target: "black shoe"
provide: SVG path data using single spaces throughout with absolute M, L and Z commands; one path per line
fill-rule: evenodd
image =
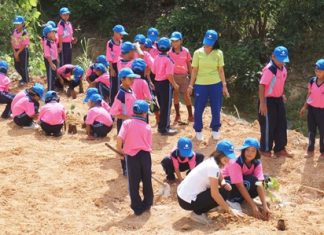
M 176 134 L 177 134 L 177 130 L 172 129 L 168 129 L 168 130 L 164 132 L 159 132 L 162 134 L 160 135 L 168 136 L 172 136 Z

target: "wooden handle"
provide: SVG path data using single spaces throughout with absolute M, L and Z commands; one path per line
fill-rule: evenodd
M 317 192 L 320 193 L 324 194 L 324 191 L 317 188 L 312 187 L 303 185 L 300 185 L 303 187 L 307 189 L 309 189 Z
M 125 157 L 124 156 L 124 154 L 119 151 L 112 146 L 108 143 L 105 143 L 106 146 L 113 151 L 121 156 Z

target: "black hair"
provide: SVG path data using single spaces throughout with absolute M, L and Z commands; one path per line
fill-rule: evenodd
M 157 47 L 157 48 L 162 54 L 166 54 L 170 49 L 170 47 L 168 48 L 161 48 Z
M 145 77 L 144 72 L 146 71 L 142 71 L 138 69 L 134 69 L 133 72 L 136 74 L 141 76 L 141 78 L 144 78 Z
M 256 157 L 251 161 L 253 162 L 255 160 L 261 159 L 261 155 L 259 150 L 257 149 Z M 246 149 L 242 149 L 241 154 L 242 157 L 245 163 L 246 160 L 245 157 L 245 153 Z
M 223 155 L 225 154 L 216 150 L 215 151 L 211 153 L 210 158 L 214 158 L 214 159 L 219 167 L 221 168 L 224 167 L 224 166 L 221 161 L 222 158 L 227 156 Z
M 219 40 L 217 40 L 214 44 L 212 48 L 213 50 L 217 50 L 221 48 L 220 47 Z

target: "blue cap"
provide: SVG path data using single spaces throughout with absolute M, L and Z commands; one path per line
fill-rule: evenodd
M 214 30 L 208 30 L 205 34 L 203 42 L 203 45 L 212 46 L 214 46 L 215 43 L 218 39 L 218 33 Z
M 171 47 L 171 43 L 169 39 L 165 37 L 163 37 L 158 41 L 157 46 L 160 51 L 168 51 Z
M 141 72 L 145 71 L 146 68 L 146 64 L 144 60 L 140 58 L 138 58 L 134 60 L 132 64 L 132 70 L 135 71 L 141 71 Z
M 78 81 L 79 80 L 81 79 L 84 73 L 84 69 L 78 65 L 76 66 L 75 67 L 73 71 L 74 79 Z
M 172 33 L 171 36 L 170 40 L 173 41 L 182 40 L 183 38 L 182 34 L 180 32 L 176 31 Z
M 84 100 L 82 101 L 85 103 L 89 101 L 90 97 L 94 94 L 99 94 L 99 92 L 97 88 L 91 87 L 92 88 L 88 88 L 86 91 L 86 96 Z
M 152 27 L 150 28 L 149 28 L 147 32 L 147 36 L 152 42 L 156 42 L 158 40 L 159 32 L 156 28 Z
M 49 25 L 53 27 L 54 28 L 56 28 L 56 23 L 53 21 L 48 21 L 45 26 Z
M 189 157 L 193 156 L 194 152 L 193 153 L 193 148 L 191 139 L 190 139 L 186 137 L 180 137 L 177 143 L 177 148 L 179 151 L 181 157 Z
M 113 28 L 113 32 L 120 33 L 118 34 L 124 35 L 128 35 L 128 34 L 125 30 L 124 26 L 120 25 L 115 25 Z
M 109 62 L 107 60 L 105 55 L 99 55 L 96 59 L 96 63 L 100 63 L 106 66 L 107 68 L 109 66 Z
M 52 32 L 57 30 L 57 29 L 52 27 L 51 25 L 47 25 L 43 30 L 43 36 L 47 37 L 48 33 Z
M 232 143 L 230 142 L 232 141 L 226 140 L 222 140 L 217 144 L 216 149 L 217 151 L 223 153 L 227 158 L 231 159 L 235 159 L 236 157 L 235 153 L 234 152 L 234 147 Z
M 0 63 L 0 70 L 7 72 L 7 71 L 9 67 L 8 63 L 5 61 L 1 60 Z
M 144 100 L 136 100 L 133 106 L 133 110 L 134 114 L 140 114 L 147 113 L 149 109 L 149 107 L 148 103 Z
M 54 91 L 47 91 L 45 95 L 45 103 L 47 103 L 53 100 L 56 100 L 57 101 L 59 97 L 58 96 L 56 92 Z
M 124 68 L 120 70 L 118 74 L 118 78 L 120 79 L 127 78 L 140 78 L 140 76 L 136 74 L 131 70 L 133 69 L 128 68 Z
M 122 42 L 121 48 L 121 52 L 122 54 L 126 54 L 133 50 L 135 50 L 135 46 L 133 45 L 134 44 L 128 41 L 127 41 L 123 43 Z
M 144 46 L 147 48 L 152 48 L 153 46 L 152 40 L 148 38 L 147 39 L 146 37 Z
M 22 16 L 16 16 L 14 19 L 13 24 L 24 24 L 25 22 L 25 18 Z
M 146 40 L 145 36 L 142 34 L 137 34 L 134 39 L 134 42 L 137 42 L 141 44 L 145 44 L 145 40 Z
M 317 70 L 324 70 L 324 59 L 320 59 L 316 62 L 315 66 Z
M 70 14 L 71 13 L 69 9 L 67 7 L 63 7 L 59 10 L 59 14 L 61 15 L 66 14 Z
M 44 99 L 44 87 L 43 85 L 39 83 L 35 83 L 33 87 L 30 89 L 37 94 L 43 101 Z
M 246 138 L 244 141 L 243 145 L 238 149 L 241 150 L 251 147 L 255 147 L 254 148 L 258 149 L 260 148 L 260 144 L 258 140 L 254 138 Z
M 282 63 L 287 63 L 289 62 L 288 51 L 286 47 L 282 46 L 279 46 L 274 49 L 273 54 L 276 59 L 277 60 Z
M 88 101 L 93 101 L 91 102 L 97 103 L 102 102 L 102 96 L 99 94 L 94 94 L 92 95 L 91 95 Z
M 106 73 L 107 69 L 106 71 L 106 66 L 104 64 L 100 63 L 96 63 L 94 66 L 94 70 L 97 70 L 103 72 L 101 73 Z

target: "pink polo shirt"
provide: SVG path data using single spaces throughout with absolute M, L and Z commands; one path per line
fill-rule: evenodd
M 14 117 L 15 117 L 25 112 L 30 117 L 36 114 L 35 111 L 35 106 L 33 102 L 31 101 L 30 100 L 28 96 L 24 96 L 26 97 L 21 97 L 12 107 L 12 113 Z
M 262 72 L 262 76 L 260 82 L 260 84 L 265 86 L 265 97 L 280 97 L 283 95 L 285 83 L 287 76 L 287 71 L 285 67 L 282 68 L 284 69 L 280 69 L 271 61 L 270 60 L 269 64 L 264 67 Z
M 138 100 L 152 100 L 152 96 L 148 85 L 147 81 L 141 78 L 136 78 L 135 77 L 134 82 L 132 86 L 132 89 L 135 95 Z
M 70 64 L 66 64 L 62 66 L 57 69 L 57 75 L 58 73 L 61 77 L 66 78 L 70 78 L 72 76 L 73 70 L 75 67 L 74 65 Z
M 112 116 L 123 115 L 130 117 L 133 115 L 133 105 L 137 99 L 132 89 L 126 89 L 122 87 L 121 86 L 116 96 L 113 104 L 111 108 L 110 112 Z
M 154 61 L 153 57 L 152 56 L 149 52 L 145 51 L 143 51 L 144 55 L 144 60 L 147 66 L 147 68 L 151 69 L 153 65 Z
M 11 110 L 12 110 L 15 104 L 22 98 L 27 96 L 27 94 L 26 90 L 23 90 L 17 93 L 12 101 L 11 106 Z
M 43 50 L 44 54 L 43 52 L 45 58 L 51 58 L 53 60 L 57 60 L 58 56 L 58 52 L 57 45 L 54 41 L 49 40 L 45 39 L 47 40 L 44 40 Z
M 154 63 L 152 67 L 152 71 L 155 75 L 155 80 L 158 81 L 162 81 L 167 80 L 167 76 L 175 74 L 174 73 L 174 63 L 171 58 L 167 55 L 158 55 L 155 59 Z
M 114 39 L 110 39 L 107 43 L 106 48 L 106 54 L 107 62 L 108 60 L 111 64 L 113 63 L 117 63 L 121 54 L 121 47 L 122 41 L 119 42 L 119 44 L 117 44 L 112 40 Z
M 223 172 L 222 171 L 224 177 L 230 177 L 231 182 L 232 184 L 243 183 L 243 176 L 249 175 L 253 175 L 254 176 L 260 181 L 264 180 L 263 170 L 261 161 L 257 159 L 257 163 L 251 165 L 250 168 L 244 163 L 242 163 L 243 161 L 242 157 L 239 157 L 239 158 L 233 161 L 231 161 L 224 167 Z
M 123 141 L 123 151 L 126 155 L 131 156 L 135 156 L 138 152 L 142 150 L 144 151 L 151 152 L 152 150 L 152 133 L 150 125 L 146 123 L 146 119 L 133 117 L 132 119 L 125 120 L 122 125 L 118 135 Z
M 196 167 L 196 154 L 194 153 L 192 157 L 188 158 L 181 158 L 179 155 L 179 151 L 176 149 L 178 148 L 174 148 L 170 154 L 170 157 L 171 159 L 175 170 L 179 170 L 179 165 L 187 163 L 189 166 L 190 170 L 191 170 Z
M 106 111 L 110 113 L 111 107 L 110 106 L 106 101 L 102 100 L 101 105 Z
M 132 66 L 133 60 L 123 60 L 121 57 L 119 61 L 118 59 L 117 65 L 118 71 L 121 71 L 121 69 L 126 68 L 131 68 Z
M 67 21 L 68 22 L 64 22 L 63 20 L 60 20 L 58 24 L 57 32 L 59 37 L 62 37 L 62 42 L 65 43 L 70 43 L 72 42 L 74 38 L 73 37 L 73 28 L 71 22 Z
M 9 87 L 11 82 L 9 78 L 4 74 L 0 73 L 0 92 L 7 92 L 9 91 Z
M 188 49 L 182 46 L 179 53 L 176 53 L 173 49 L 169 51 L 168 55 L 169 55 L 174 62 L 175 67 L 174 68 L 174 74 L 179 75 L 187 75 L 189 71 L 188 72 L 188 67 L 187 63 L 190 62 L 191 62 L 192 58 L 190 53 Z
M 313 77 L 308 84 L 308 90 L 310 94 L 307 100 L 307 104 L 313 107 L 318 108 L 324 108 L 324 83 L 323 83 L 320 85 L 317 84 L 318 79 L 317 77 Z
M 110 77 L 108 73 L 107 72 L 101 75 L 97 78 L 94 80 L 94 82 L 101 83 L 105 84 L 107 87 L 110 87 Z
M 15 49 L 20 49 L 22 47 L 28 47 L 30 43 L 29 37 L 27 32 L 26 29 L 24 29 L 20 32 L 19 32 L 15 29 L 12 34 L 11 38 L 13 47 Z
M 155 59 L 160 53 L 158 49 L 157 50 L 157 46 L 156 43 L 155 43 L 152 48 L 151 48 L 149 52 L 153 59 Z
M 93 107 L 88 110 L 87 117 L 85 121 L 86 124 L 89 125 L 93 125 L 95 121 L 103 124 L 109 127 L 113 125 L 113 122 L 111 116 L 108 112 L 107 110 L 100 106 L 96 106 L 94 107 Z
M 65 110 L 63 105 L 55 101 L 53 101 L 46 104 L 40 109 L 39 120 L 40 121 L 44 122 L 50 125 L 58 125 L 63 124 L 66 119 L 66 115 Z
M 94 68 L 95 67 L 91 66 L 86 70 L 86 77 L 88 77 L 92 75 L 93 73 L 94 75 Z

